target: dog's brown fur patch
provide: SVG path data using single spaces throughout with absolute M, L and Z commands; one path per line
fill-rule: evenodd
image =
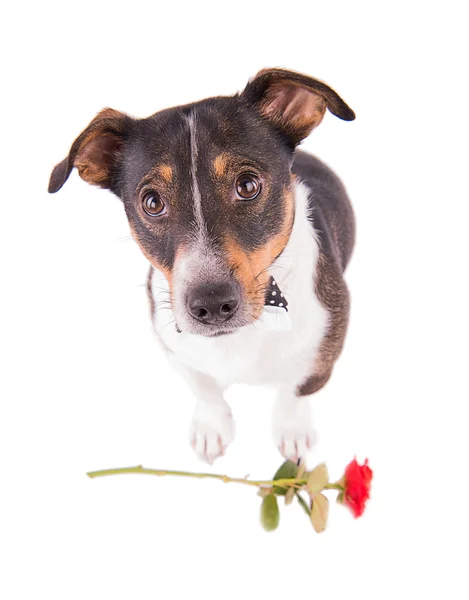
M 173 170 L 170 164 L 163 164 L 158 167 L 158 170 L 160 175 L 164 181 L 168 184 L 172 182 L 173 174 Z
M 248 252 L 242 248 L 232 236 L 226 236 L 224 245 L 229 264 L 243 288 L 252 310 L 251 314 L 252 318 L 258 318 L 263 310 L 265 289 L 269 279 L 268 268 L 277 257 L 282 253 L 289 239 L 294 217 L 294 205 L 292 192 L 289 188 L 284 194 L 285 198 L 285 210 L 284 223 L 279 233 L 268 241 L 264 246 L 252 252 Z
M 222 177 L 225 173 L 227 169 L 228 163 L 228 157 L 226 153 L 222 153 L 217 156 L 213 162 L 213 166 L 215 174 L 219 177 Z
M 328 311 L 330 320 L 328 330 L 322 341 L 316 361 L 313 374 L 297 388 L 297 395 L 302 396 L 311 394 L 322 388 L 330 378 L 334 364 L 341 352 L 344 342 L 348 323 L 350 302 L 349 301 L 349 293 L 340 268 L 331 258 L 320 252 L 317 265 L 315 287 L 318 298 Z

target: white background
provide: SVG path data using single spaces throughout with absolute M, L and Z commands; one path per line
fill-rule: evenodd
M 12 3 L 2 11 L 1 237 L 1 280 L 0 551 L 0 597 L 5 600 L 38 599 L 260 598 L 317 597 L 362 599 L 467 598 L 467 478 L 468 240 L 468 141 L 467 29 L 462 2 L 348 2 L 193 2 L 182 5 L 154 2 L 43 2 Z M 310 463 L 325 459 L 335 479 L 351 459 L 368 457 L 375 474 L 371 499 L 364 517 L 356 522 L 344 508 L 332 504 L 328 530 L 318 537 L 297 505 L 284 509 L 279 531 L 267 535 L 258 524 L 259 499 L 252 489 L 214 482 L 127 476 L 90 481 L 84 474 L 91 469 L 142 464 L 151 467 L 203 470 L 185 438 L 194 404 L 188 387 L 168 366 L 151 335 L 144 285 L 148 265 L 130 236 L 121 204 L 109 192 L 89 187 L 74 173 L 59 195 L 46 194 L 49 173 L 97 111 L 107 105 L 142 118 L 162 108 L 241 90 L 248 79 L 265 66 L 280 66 L 304 72 L 330 83 L 358 114 L 350 124 L 328 116 L 303 146 L 330 164 L 346 183 L 358 217 L 358 243 L 347 277 L 354 305 L 346 347 L 329 384 L 312 400 L 321 442 Z M 236 476 L 271 477 L 281 460 L 270 439 L 271 394 L 242 386 L 229 392 L 238 430 L 236 441 L 211 470 Z

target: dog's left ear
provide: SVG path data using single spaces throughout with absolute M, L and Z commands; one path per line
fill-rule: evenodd
M 56 193 L 64 184 L 75 166 L 78 170 L 80 177 L 89 183 L 115 191 L 115 184 L 117 180 L 124 144 L 130 130 L 133 119 L 125 114 L 110 108 L 106 108 L 99 113 L 73 143 L 68 156 L 52 170 L 48 189 L 49 193 Z
M 248 104 L 257 108 L 263 116 L 290 139 L 295 146 L 310 133 L 322 120 L 327 108 L 334 115 L 344 120 L 350 121 L 355 118 L 355 114 L 339 96 L 338 94 L 324 83 L 302 74 L 281 69 L 263 69 L 247 85 L 241 96 Z

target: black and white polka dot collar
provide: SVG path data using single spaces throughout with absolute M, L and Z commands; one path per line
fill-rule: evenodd
M 277 283 L 272 276 L 267 287 L 265 296 L 265 300 L 264 305 L 272 307 L 277 307 L 283 309 L 288 312 L 288 302 L 279 288 Z

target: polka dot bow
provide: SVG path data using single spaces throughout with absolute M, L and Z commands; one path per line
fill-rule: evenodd
M 269 306 L 282 308 L 288 312 L 288 303 L 278 286 L 276 281 L 271 276 L 268 286 L 266 290 L 265 300 L 264 305 Z

